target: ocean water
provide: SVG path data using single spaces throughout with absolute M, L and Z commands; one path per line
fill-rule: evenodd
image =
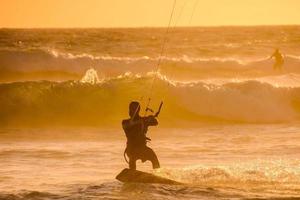
M 121 129 L 85 128 L 33 129 L 1 129 L 0 166 L 0 199 L 158 199 L 274 199 L 300 199 L 300 164 L 299 125 L 281 125 L 270 124 L 268 125 L 209 125 L 197 128 L 151 128 L 149 136 L 153 139 L 149 146 L 156 150 L 163 168 L 153 171 L 149 162 L 144 163 L 138 162 L 138 169 L 150 172 L 185 183 L 184 185 L 177 186 L 154 184 L 123 184 L 113 178 L 127 165 L 123 157 L 123 153 L 125 146 L 125 137 Z
M 300 26 L 261 26 L 257 27 L 218 27 L 180 28 L 172 29 L 168 36 L 164 55 L 160 58 L 159 54 L 165 31 L 160 28 L 118 29 L 0 29 L 0 199 L 208 199 L 300 199 Z M 123 157 L 126 139 L 121 127 L 122 119 L 128 118 L 128 103 L 133 100 L 141 101 L 142 115 L 147 114 L 144 110 L 147 105 L 156 111 L 160 101 L 164 102 L 158 127 L 151 127 L 148 134 L 153 141 L 149 144 L 157 153 L 163 168 L 153 171 L 148 163 L 138 163 L 138 169 L 186 183 L 180 186 L 152 184 L 124 184 L 115 180 L 115 176 L 127 165 Z M 285 58 L 282 70 L 273 70 L 274 59 L 269 59 L 275 48 L 279 48 Z M 157 67 L 158 60 L 161 59 L 161 65 Z

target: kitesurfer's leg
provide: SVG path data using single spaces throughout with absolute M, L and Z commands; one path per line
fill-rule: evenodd
M 153 169 L 157 168 L 161 168 L 160 167 L 159 161 L 155 153 L 151 148 L 147 147 L 146 148 L 145 155 L 147 159 L 147 160 L 151 161 Z
M 129 169 L 137 170 L 136 169 L 136 159 L 134 158 L 129 158 Z

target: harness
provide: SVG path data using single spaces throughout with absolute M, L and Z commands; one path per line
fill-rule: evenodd
M 125 162 L 129 164 L 128 158 L 127 160 L 128 155 L 127 150 L 128 152 L 128 148 L 126 145 L 126 147 L 123 154 L 124 158 L 124 160 L 127 161 Z M 144 120 L 140 120 L 143 121 L 141 123 L 142 127 L 141 130 L 142 128 L 142 133 L 145 134 L 146 134 L 147 131 L 145 131 L 145 127 Z M 151 141 L 151 139 L 147 137 L 146 138 L 146 142 Z

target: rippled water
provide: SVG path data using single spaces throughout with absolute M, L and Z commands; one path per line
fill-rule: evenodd
M 234 198 L 238 199 L 255 198 L 300 198 L 300 167 L 299 125 L 207 125 L 200 128 L 176 129 L 168 129 L 152 128 L 149 135 L 153 141 L 149 144 L 156 151 L 162 164 L 162 168 L 153 172 L 158 175 L 184 182 L 183 186 L 174 186 L 154 184 L 123 184 L 114 179 L 117 173 L 127 165 L 122 157 L 125 144 L 125 136 L 119 129 L 108 130 L 87 128 L 69 129 L 1 129 L 0 166 L 0 198 L 24 199 L 199 199 L 223 199 Z M 149 162 L 143 164 L 138 162 L 138 169 L 152 172 Z

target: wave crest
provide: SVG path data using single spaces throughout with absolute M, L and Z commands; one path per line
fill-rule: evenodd
M 78 81 L 56 82 L 43 81 L 39 82 L 20 82 L 5 84 L 0 84 L 0 104 L 3 109 L 0 114 L 1 124 L 49 124 L 54 125 L 59 124 L 82 125 L 119 125 L 120 120 L 127 117 L 127 111 L 128 103 L 133 100 L 139 100 L 144 107 L 150 94 L 152 100 L 151 107 L 158 105 L 161 100 L 164 100 L 165 106 L 160 117 L 162 124 L 171 124 L 175 122 L 179 124 L 186 121 L 193 122 L 221 122 L 266 123 L 290 122 L 299 120 L 300 106 L 300 87 L 291 88 L 279 87 L 275 87 L 269 84 L 256 81 L 231 82 L 220 85 L 206 83 L 201 81 L 195 82 L 182 82 L 169 80 L 166 76 L 152 72 L 146 76 L 142 76 L 131 73 L 126 73 L 122 76 L 111 78 L 106 78 L 102 82 L 94 84 L 86 84 Z M 158 77 L 154 83 L 152 91 L 153 76 Z
M 107 77 L 121 75 L 128 71 L 135 73 L 145 74 L 150 71 L 155 71 L 159 57 L 150 57 L 146 55 L 138 57 L 122 57 L 107 55 L 98 56 L 85 53 L 79 54 L 73 54 L 68 52 L 64 53 L 53 49 L 33 49 L 29 50 L 0 50 L 0 64 L 1 68 L 11 71 L 19 71 L 28 73 L 38 71 L 58 71 L 66 73 L 74 73 L 81 76 L 91 66 L 102 73 Z M 203 78 L 236 77 L 258 77 L 279 74 L 272 69 L 273 61 L 265 58 L 249 59 L 245 58 L 217 57 L 193 57 L 186 55 L 181 55 L 174 57 L 162 56 L 162 63 L 160 67 L 161 72 L 178 80 L 194 80 Z M 283 73 L 300 73 L 300 67 L 299 69 L 300 59 L 296 56 L 287 54 Z M 50 80 L 45 73 L 40 79 Z M 65 77 L 61 76 L 59 80 L 69 80 L 69 76 Z

